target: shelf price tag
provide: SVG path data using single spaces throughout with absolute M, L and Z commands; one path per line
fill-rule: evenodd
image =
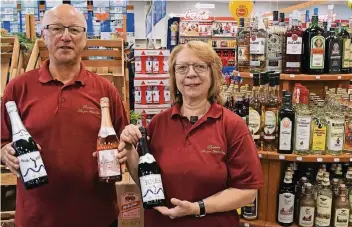
M 340 75 L 336 78 L 340 80 L 341 79 L 341 75 Z
M 322 162 L 324 160 L 321 158 L 317 158 L 317 162 Z
M 244 223 L 244 226 L 246 227 L 250 227 L 249 223 Z
M 317 74 L 316 79 L 320 79 L 320 76 L 318 75 Z
M 286 159 L 285 158 L 285 156 L 283 155 L 279 155 L 279 159 L 282 160 Z
M 262 154 L 258 154 L 258 157 L 261 158 L 262 158 Z
M 300 156 L 299 156 L 295 159 L 298 161 L 302 161 L 304 159 Z
M 294 78 L 296 76 L 294 74 L 290 74 L 290 78 Z
M 250 73 L 250 77 L 252 78 L 253 77 L 253 73 Z
M 352 162 L 352 158 L 350 158 L 350 162 Z
M 334 162 L 340 162 L 340 159 L 338 158 L 334 158 Z

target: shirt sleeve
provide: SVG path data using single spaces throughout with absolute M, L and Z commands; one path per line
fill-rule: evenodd
M 5 106 L 6 102 L 11 101 L 17 101 L 15 100 L 14 99 L 13 90 L 13 81 L 9 81 L 11 82 L 6 86 L 1 102 L 1 147 L 11 142 L 12 142 L 12 132 L 10 119 Z
M 258 189 L 263 186 L 262 174 L 262 170 L 260 162 L 254 142 L 250 133 L 246 133 L 235 141 L 228 149 L 229 158 L 227 161 L 227 166 L 229 177 L 228 183 L 230 187 L 241 189 Z
M 126 116 L 126 112 L 122 101 L 120 96 L 116 88 L 111 84 L 111 90 L 110 88 L 111 93 L 112 107 L 114 108 L 111 108 L 112 113 L 112 122 L 115 130 L 118 136 L 119 137 L 123 129 L 128 125 L 128 121 Z

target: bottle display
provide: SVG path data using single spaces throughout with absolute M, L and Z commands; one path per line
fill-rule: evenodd
M 15 156 L 19 159 L 20 174 L 21 178 L 24 185 L 25 189 L 34 189 L 45 185 L 49 183 L 48 175 L 40 152 L 38 147 L 36 143 L 30 134 L 25 127 L 20 117 L 16 103 L 13 101 L 8 101 L 5 105 L 8 114 L 10 118 L 12 131 L 12 146 L 16 152 Z
M 279 190 L 279 195 L 278 216 L 278 223 L 282 226 L 290 226 L 293 224 L 294 218 L 294 200 L 295 202 L 294 186 L 292 180 L 292 172 L 286 171 L 284 181 L 281 186 Z
M 331 27 L 330 30 L 329 35 L 326 39 L 326 45 L 325 56 L 327 56 L 325 59 L 325 73 L 335 74 L 341 72 L 341 63 L 342 63 L 341 59 L 342 53 L 341 51 L 343 47 L 342 44 L 342 39 L 338 36 L 336 35 L 335 28 Z
M 337 198 L 335 199 L 334 203 L 333 222 L 333 226 L 338 227 L 348 227 L 349 225 L 350 208 L 350 204 L 347 197 L 346 188 L 345 184 L 340 184 L 339 189 L 339 194 Z
M 254 22 L 254 24 L 250 34 L 250 71 L 254 73 L 257 72 L 261 72 L 265 71 L 266 62 L 265 58 L 266 54 L 266 46 L 267 32 L 262 17 L 257 17 Z
M 314 199 L 312 185 L 308 182 L 305 186 L 304 193 L 299 201 L 299 212 L 298 225 L 301 227 L 312 227 L 314 226 L 314 222 L 316 203 Z

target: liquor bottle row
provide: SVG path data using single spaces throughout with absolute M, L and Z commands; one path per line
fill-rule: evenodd
M 284 178 L 279 188 L 277 211 L 277 222 L 282 226 L 290 226 L 294 223 L 301 227 L 311 227 L 315 226 L 324 227 L 347 227 L 352 226 L 352 166 L 349 164 L 332 164 L 328 170 L 326 164 L 322 164 L 317 171 L 314 171 L 311 164 L 308 168 L 301 163 L 299 167 L 294 163 L 289 163 L 285 171 Z M 314 180 L 313 176 L 316 176 Z
M 299 23 L 298 16 L 298 11 L 293 11 L 289 27 L 285 28 L 284 14 L 280 12 L 280 23 L 278 11 L 273 11 L 273 26 L 266 27 L 262 17 L 256 17 L 251 28 L 249 19 L 240 18 L 240 22 L 237 37 L 237 70 L 243 72 L 253 72 L 274 71 L 292 74 L 298 74 L 302 73 L 311 74 L 319 74 L 328 73 L 335 74 L 352 72 L 352 44 L 351 46 L 352 35 L 347 32 L 347 24 L 327 23 L 323 23 L 325 28 L 321 27 L 318 22 L 318 15 L 312 15 L 312 25 L 304 31 Z
M 321 155 L 325 154 L 340 155 L 343 153 L 352 153 L 352 97 L 349 93 L 351 89 L 348 90 L 340 88 L 326 89 L 324 97 L 319 97 L 300 84 L 296 84 L 293 95 L 289 92 L 283 91 L 281 100 L 279 93 L 280 73 L 253 73 L 253 86 L 252 91 L 248 91 L 248 86 L 241 86 L 232 82 L 229 86 L 224 84 L 223 89 L 226 95 L 226 100 L 225 107 L 234 112 L 245 120 L 251 133 L 258 150 L 267 151 L 276 151 L 280 153 L 287 154 L 295 153 L 301 155 L 316 154 Z

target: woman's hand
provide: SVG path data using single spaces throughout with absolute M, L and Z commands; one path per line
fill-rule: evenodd
M 122 142 L 126 144 L 127 145 L 136 145 L 140 138 L 141 140 L 142 136 L 142 135 L 139 129 L 136 125 L 131 124 L 127 126 L 126 126 L 124 130 L 122 132 L 120 136 L 120 142 Z
M 198 203 L 194 203 L 187 201 L 182 201 L 178 199 L 174 198 L 172 198 L 171 201 L 172 204 L 176 206 L 175 207 L 170 209 L 164 206 L 155 207 L 154 209 L 159 211 L 162 214 L 166 216 L 168 216 L 172 219 L 174 219 L 180 217 L 191 215 L 197 215 L 200 213 L 200 209 Z

